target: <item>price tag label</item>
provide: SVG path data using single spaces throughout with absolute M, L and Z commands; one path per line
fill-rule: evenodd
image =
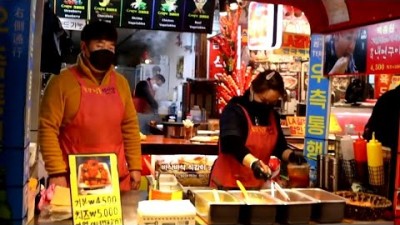
M 288 126 L 289 126 L 290 132 L 292 136 L 303 136 L 304 138 L 305 132 L 305 125 L 306 119 L 305 117 L 289 116 L 285 118 Z
M 119 225 L 123 224 L 122 213 L 119 184 L 119 179 L 117 167 L 117 159 L 115 154 L 92 154 L 88 155 L 70 155 L 69 158 L 71 189 L 71 193 L 73 222 L 74 225 L 99 225 L 103 224 L 114 225 Z
M 63 29 L 67 30 L 71 30 L 82 31 L 84 26 L 86 25 L 86 20 L 84 19 L 77 19 L 65 18 L 59 17 L 61 24 L 63 28 Z

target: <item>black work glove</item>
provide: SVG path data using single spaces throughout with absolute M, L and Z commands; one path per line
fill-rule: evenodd
M 271 174 L 265 171 L 264 170 L 260 164 L 260 160 L 256 160 L 258 161 L 253 162 L 251 166 L 251 168 L 255 177 L 258 179 L 260 179 L 267 180 L 271 178 Z
M 307 163 L 307 161 L 303 155 L 301 154 L 303 153 L 298 153 L 294 151 L 289 155 L 289 159 L 288 159 L 290 163 L 294 163 L 300 165 L 304 163 Z

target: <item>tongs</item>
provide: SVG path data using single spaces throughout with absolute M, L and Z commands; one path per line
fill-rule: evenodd
M 275 189 L 282 195 L 285 200 L 286 201 L 290 201 L 290 197 L 288 195 L 280 186 L 277 182 L 273 181 L 271 181 L 271 191 L 272 197 L 275 197 Z

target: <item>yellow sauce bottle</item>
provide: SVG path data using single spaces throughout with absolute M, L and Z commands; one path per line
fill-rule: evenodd
M 379 141 L 375 139 L 375 133 L 372 134 L 372 138 L 367 144 L 367 150 L 368 166 L 371 167 L 378 167 L 383 166 L 383 156 L 382 145 Z

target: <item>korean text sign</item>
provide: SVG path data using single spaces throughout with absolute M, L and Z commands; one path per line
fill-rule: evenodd
M 380 73 L 388 74 L 393 73 L 400 73 L 400 65 L 399 61 L 400 57 L 400 37 L 399 33 L 400 29 L 400 20 L 393 21 L 371 25 L 367 27 L 369 36 L 367 46 L 368 50 L 367 53 L 367 73 L 377 74 Z
M 35 7 L 30 7 L 37 1 L 23 0 L 18 0 L 8 1 L 0 0 L 0 145 L 7 147 L 25 147 L 30 136 L 26 132 L 29 128 L 29 121 L 26 121 L 25 114 L 29 114 L 30 100 L 28 90 L 30 90 L 30 85 L 28 77 L 32 75 L 33 63 L 33 36 L 35 28 L 34 17 L 31 15 L 34 11 Z
M 117 159 L 115 154 L 91 154 L 89 155 L 70 155 L 69 159 L 71 187 L 71 196 L 73 220 L 74 225 L 121 224 L 123 224 L 118 172 L 117 165 Z
M 323 63 L 323 57 L 324 35 L 312 35 L 311 40 L 310 62 L 309 73 L 309 80 L 307 98 L 306 118 L 305 141 L 305 145 L 304 154 L 309 164 L 311 169 L 316 171 L 317 157 L 319 155 L 327 152 L 327 139 L 328 135 L 327 128 L 329 124 L 330 84 L 329 79 L 323 75 L 322 65 Z M 310 177 L 311 182 L 315 182 L 317 177 Z

